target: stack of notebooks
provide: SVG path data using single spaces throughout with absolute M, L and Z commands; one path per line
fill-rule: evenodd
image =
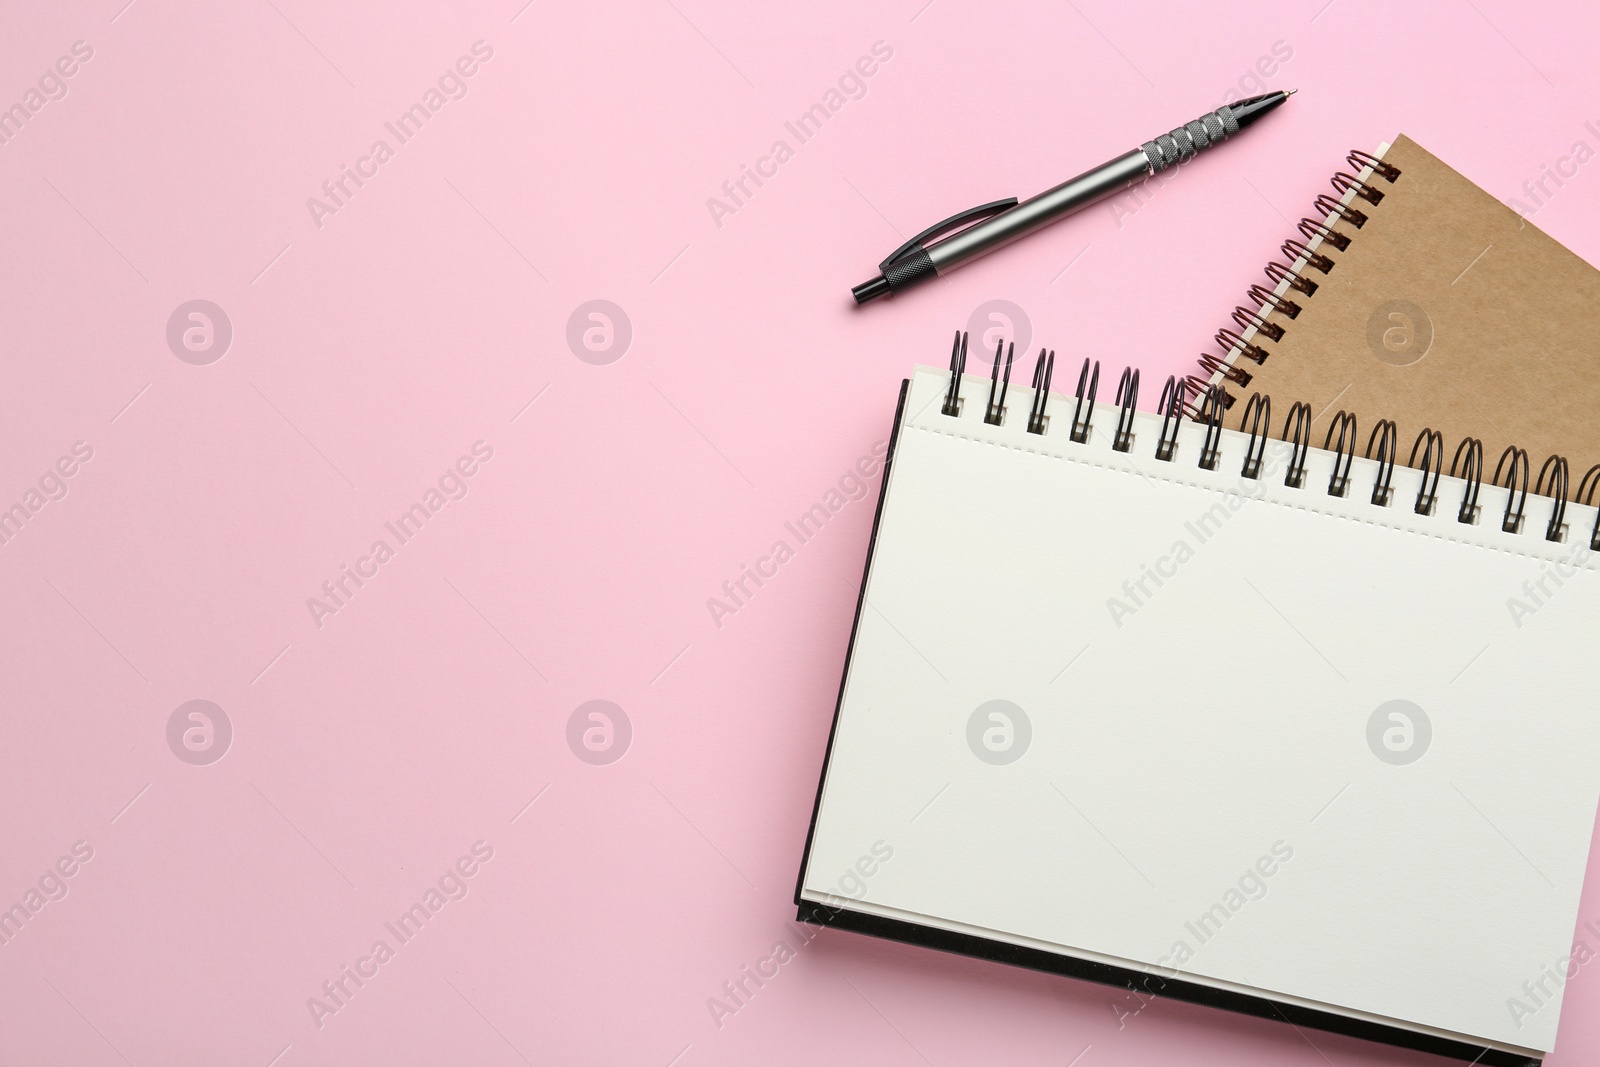
M 1071 394 L 1049 392 L 1054 355 L 1041 353 L 1031 388 L 964 373 L 960 338 L 950 369 L 919 368 L 902 388 L 849 651 L 795 897 L 803 920 L 1101 982 L 1121 1025 L 1132 1026 L 1154 997 L 1177 998 L 1486 1064 L 1535 1065 L 1554 1047 L 1564 986 L 1580 965 L 1579 903 L 1600 794 L 1600 730 L 1586 667 L 1600 641 L 1600 513 L 1592 506 L 1600 460 L 1600 274 L 1404 136 L 1341 173 L 1190 380 L 1170 379 L 1155 413 L 1138 410 L 1138 375 L 1125 372 L 1112 404 L 1098 403 L 1088 360 Z

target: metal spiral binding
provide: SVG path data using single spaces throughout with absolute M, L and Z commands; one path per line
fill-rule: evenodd
M 1285 321 L 1292 322 L 1305 308 L 1301 301 L 1317 293 L 1317 284 L 1307 273 L 1330 274 L 1337 262 L 1325 253 L 1350 250 L 1350 235 L 1335 226 L 1363 229 L 1371 213 L 1354 206 L 1357 201 L 1376 208 L 1384 197 L 1383 183 L 1390 187 L 1400 176 L 1400 168 L 1358 148 L 1345 157 L 1351 171 L 1339 171 L 1329 180 L 1335 195 L 1321 194 L 1312 205 L 1312 214 L 1298 222 L 1299 239 L 1283 242 L 1283 262 L 1275 260 L 1265 266 L 1270 285 L 1253 285 L 1246 294 L 1254 307 L 1244 303 L 1234 309 L 1234 324 L 1239 330 L 1223 330 L 1216 334 L 1217 353 L 1200 356 L 1200 373 L 1189 376 L 1190 391 L 1197 401 L 1209 387 L 1227 381 L 1244 387 L 1251 375 L 1237 369 L 1241 359 L 1264 364 L 1269 353 L 1261 341 L 1281 341 L 1288 331 Z M 1234 399 L 1224 386 L 1224 406 L 1232 406 Z M 1300 299 L 1288 299 L 1288 293 L 1297 293 Z M 1192 405 L 1191 416 L 1199 413 Z
M 1093 368 L 1091 376 L 1091 360 L 1086 357 L 1083 364 L 1078 383 L 1070 437 L 1074 443 L 1086 443 L 1089 439 L 1093 409 L 1098 383 L 1100 366 L 1098 361 L 1093 361 Z M 1089 416 L 1080 420 L 1086 400 L 1089 406 Z
M 1579 489 L 1575 499 L 1586 505 L 1593 505 L 1595 490 L 1600 487 L 1600 463 L 1588 470 L 1580 482 Z M 1591 550 L 1600 551 L 1600 512 L 1597 513 L 1595 526 L 1591 534 L 1590 545 Z
M 1290 239 L 1279 249 L 1292 264 L 1303 259 L 1308 267 L 1316 270 L 1325 275 L 1331 272 L 1334 264 L 1333 260 L 1317 252 L 1302 242 Z M 1283 266 L 1275 263 L 1269 265 L 1269 269 L 1273 266 Z M 1293 268 L 1283 268 L 1291 272 Z
M 1385 195 L 1375 187 L 1359 180 L 1343 172 L 1339 172 L 1332 180 L 1333 187 L 1342 194 L 1353 189 L 1357 196 L 1374 205 L 1379 204 Z
M 1186 387 L 1185 392 L 1193 398 L 1188 401 L 1185 413 L 1196 423 L 1205 423 L 1207 416 L 1205 405 L 1210 402 L 1210 393 L 1213 388 L 1221 388 L 1212 386 L 1207 377 L 1199 375 L 1187 375 L 1182 379 Z M 1224 411 L 1229 405 L 1219 398 L 1218 403 L 1223 405 Z
M 1326 435 L 1323 450 L 1333 452 L 1336 457 L 1328 488 L 1329 496 L 1344 497 L 1347 493 L 1350 471 L 1356 445 L 1357 433 L 1356 416 L 1341 409 L 1331 423 Z M 1332 444 L 1335 430 L 1339 433 L 1337 443 Z
M 1508 489 L 1508 498 L 1501 528 L 1506 532 L 1517 533 L 1521 530 L 1528 493 L 1529 463 L 1526 451 L 1515 446 L 1508 446 L 1498 461 L 1492 483 Z M 1503 484 L 1500 477 L 1509 460 L 1510 464 L 1509 470 L 1504 470 L 1507 479 Z
M 1393 420 L 1383 419 L 1375 426 L 1366 448 L 1365 459 L 1375 459 L 1379 466 L 1378 476 L 1375 480 L 1371 501 L 1375 506 L 1388 506 L 1391 498 L 1396 455 L 1397 425 Z M 1374 443 L 1377 445 L 1377 457 L 1373 456 Z
M 1195 421 L 1202 423 L 1206 428 L 1198 465 L 1205 470 L 1214 471 L 1218 463 L 1223 414 L 1226 406 L 1224 401 L 1225 393 L 1220 386 L 1212 385 L 1205 390 L 1205 397 Z M 1596 483 L 1600 486 L 1600 476 Z
M 1157 409 L 1163 415 L 1155 455 L 1158 460 L 1170 462 L 1176 457 L 1178 431 L 1184 408 L 1187 389 L 1187 379 L 1180 380 L 1175 376 L 1168 376 Z
M 1305 467 L 1309 456 L 1311 413 L 1310 406 L 1303 402 L 1295 402 L 1286 418 L 1282 439 L 1286 441 L 1292 441 L 1291 460 L 1285 479 L 1285 485 L 1294 488 L 1302 488 L 1304 481 Z M 1293 438 L 1289 437 L 1293 429 Z
M 1246 341 L 1240 334 L 1228 329 L 1220 329 L 1213 340 L 1226 351 L 1237 349 L 1240 358 L 1248 359 L 1259 365 L 1265 362 L 1268 353 L 1263 349 Z
M 1286 261 L 1270 261 L 1264 271 L 1271 285 L 1252 285 L 1246 295 L 1253 305 L 1241 303 L 1231 314 L 1237 330 L 1223 329 L 1215 338 L 1219 352 L 1200 357 L 1200 374 L 1188 378 L 1194 398 L 1189 414 L 1198 415 L 1197 405 L 1210 385 L 1228 382 L 1242 386 L 1250 380 L 1247 372 L 1241 380 L 1237 373 L 1240 359 L 1262 364 L 1271 352 L 1261 342 L 1280 342 L 1289 330 L 1283 320 L 1293 321 L 1303 310 L 1303 299 L 1312 298 L 1320 284 L 1307 274 L 1328 275 L 1337 264 L 1327 251 L 1346 252 L 1352 236 L 1336 226 L 1359 230 L 1369 221 L 1370 211 L 1353 206 L 1357 201 L 1375 209 L 1385 197 L 1384 185 L 1393 185 L 1401 176 L 1402 170 L 1366 152 L 1356 149 L 1345 157 L 1352 172 L 1338 171 L 1330 180 L 1335 195 L 1322 194 L 1313 202 L 1313 215 L 1301 219 L 1297 226 L 1300 239 L 1286 240 L 1280 250 Z M 1231 406 L 1234 398 L 1224 386 L 1224 406 Z M 1289 299 L 1288 292 L 1296 293 L 1302 299 Z
M 1569 466 L 1564 456 L 1550 455 L 1533 480 L 1528 452 L 1513 445 L 1502 452 L 1489 484 L 1508 492 L 1499 528 L 1508 534 L 1524 534 L 1530 494 L 1552 502 L 1542 536 L 1549 542 L 1567 541 L 1566 511 L 1570 500 L 1594 508 L 1600 495 L 1600 463 L 1589 469 L 1569 497 Z M 1170 375 L 1165 382 L 1155 412 L 1161 419 L 1152 454 L 1157 461 L 1176 462 L 1181 428 L 1185 414 L 1203 430 L 1196 467 L 1216 472 L 1220 460 L 1223 419 L 1230 398 L 1220 383 L 1197 383 L 1196 376 Z M 1435 515 L 1444 468 L 1445 442 L 1442 432 L 1426 427 L 1417 436 L 1404 467 L 1420 475 L 1412 511 L 1423 516 Z M 1333 416 L 1320 449 L 1334 460 L 1325 494 L 1346 499 L 1354 487 L 1354 462 L 1359 436 L 1356 414 L 1342 409 Z M 1239 428 L 1245 439 L 1240 477 L 1257 481 L 1266 476 L 1266 448 L 1272 433 L 1272 404 L 1269 396 L 1256 391 L 1246 403 Z M 1367 441 L 1363 458 L 1377 464 L 1369 501 L 1377 507 L 1393 504 L 1398 463 L 1398 424 L 1385 418 L 1376 424 Z M 1481 514 L 1479 503 L 1486 468 L 1481 440 L 1468 436 L 1456 448 L 1447 474 L 1465 484 L 1455 521 L 1476 525 Z M 1283 485 L 1303 490 L 1311 449 L 1312 408 L 1302 401 L 1292 404 L 1278 438 L 1289 445 Z M 1090 442 L 1100 373 L 1100 361 L 1085 357 L 1079 375 L 1067 438 L 1075 445 Z M 1141 371 L 1130 366 L 1121 372 L 1115 397 L 1116 423 L 1110 442 L 1114 452 L 1132 453 Z M 1041 347 L 1034 369 L 1026 433 L 1044 436 L 1051 434 L 1048 407 L 1056 352 Z M 1015 347 L 1002 340 L 997 344 L 982 422 L 1003 427 Z M 963 417 L 962 387 L 969 335 L 956 331 L 950 359 L 950 380 L 943 393 L 942 415 L 955 418 Z M 1588 537 L 1590 550 L 1600 551 L 1600 510 Z
M 1540 496 L 1550 496 L 1555 502 L 1545 535 L 1546 540 L 1556 542 L 1565 540 L 1566 526 L 1563 520 L 1567 503 L 1568 479 L 1568 463 L 1564 456 L 1552 455 L 1545 462 L 1536 481 L 1535 493 Z M 1547 473 L 1549 477 L 1548 494 L 1546 483 Z
M 968 341 L 968 332 L 958 330 L 955 335 L 950 362 L 951 376 L 950 381 L 941 410 L 945 416 L 959 416 L 961 408 L 961 401 L 959 390 L 964 373 Z
M 1324 217 L 1333 216 L 1357 229 L 1363 228 L 1369 215 L 1342 203 L 1343 198 L 1322 194 L 1313 202 L 1313 210 L 1323 213 Z M 1335 178 L 1346 176 L 1342 172 Z
M 1309 240 L 1316 239 L 1321 244 L 1327 244 L 1342 252 L 1348 249 L 1351 240 L 1348 236 L 1335 230 L 1323 223 L 1310 218 L 1303 218 L 1297 226 L 1301 235 Z
M 1401 175 L 1401 171 L 1392 165 L 1367 152 L 1360 150 L 1354 150 L 1347 155 L 1347 162 L 1353 170 L 1359 171 L 1369 168 L 1375 173 L 1392 183 L 1397 178 Z
M 1241 305 L 1234 310 L 1232 317 L 1234 321 L 1241 329 L 1254 331 L 1256 335 L 1263 336 L 1274 341 L 1281 340 L 1286 331 L 1284 327 L 1269 320 L 1257 311 L 1245 307 Z
M 1264 308 L 1271 312 L 1277 312 L 1291 319 L 1297 318 L 1301 310 L 1301 305 L 1277 295 L 1271 288 L 1259 285 L 1252 285 L 1246 295 L 1254 301 L 1258 309 Z
M 1245 409 L 1241 426 L 1249 435 L 1244 461 L 1240 471 L 1243 478 L 1259 479 L 1266 445 L 1267 436 L 1270 431 L 1270 398 L 1258 393 L 1252 395 Z
M 991 425 L 1002 425 L 1005 411 L 1005 399 L 1008 391 L 1014 352 L 1014 342 L 1006 352 L 1004 364 L 1004 379 L 1001 383 L 1001 351 L 1005 344 L 1002 339 L 997 345 L 991 379 L 991 383 L 984 421 Z M 999 398 L 996 402 L 996 387 L 999 387 Z
M 1115 451 L 1126 452 L 1131 451 L 1133 440 L 1132 425 L 1139 387 L 1140 373 L 1137 369 L 1127 368 L 1123 372 L 1117 390 L 1116 401 L 1120 406 L 1112 447 Z
M 1423 428 L 1413 446 L 1406 466 L 1423 471 L 1423 476 L 1414 507 L 1415 514 L 1432 515 L 1437 497 L 1437 490 L 1442 471 L 1442 461 L 1444 446 L 1442 433 L 1430 428 Z M 1417 453 L 1419 448 L 1423 448 L 1420 466 Z
M 1477 502 L 1482 483 L 1483 465 L 1483 454 L 1481 440 L 1469 436 L 1461 441 L 1452 460 L 1450 474 L 1453 479 L 1459 477 L 1468 483 L 1458 514 L 1458 521 L 1467 524 L 1476 523 L 1478 511 Z M 1457 474 L 1458 463 L 1462 473 Z
M 1220 357 L 1210 353 L 1204 353 L 1199 358 L 1199 364 L 1202 369 L 1212 374 L 1220 374 L 1224 380 L 1232 381 L 1240 385 L 1247 385 L 1253 376 L 1238 365 L 1231 365 Z
M 1287 282 L 1290 288 L 1308 296 L 1314 294 L 1318 287 L 1318 283 L 1286 266 L 1275 261 L 1268 264 L 1264 271 L 1275 286 L 1280 283 Z
M 1055 351 L 1042 348 L 1034 371 L 1032 385 L 1035 391 L 1027 426 L 1028 433 L 1044 434 L 1048 423 L 1048 417 L 1046 412 L 1055 356 Z

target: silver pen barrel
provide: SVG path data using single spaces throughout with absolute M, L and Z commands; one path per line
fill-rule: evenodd
M 1142 149 L 1137 149 L 1025 201 L 998 215 L 928 247 L 927 252 L 935 271 L 941 275 L 1014 241 L 1038 229 L 1116 193 L 1150 174 L 1150 162 Z
M 1123 190 L 1138 181 L 1157 175 L 1240 132 L 1286 101 L 1294 90 L 1279 91 L 1232 102 L 1144 143 L 1140 147 L 1021 203 L 1010 197 L 973 208 L 935 224 L 909 240 L 880 264 L 881 274 L 851 289 L 858 305 L 904 291 L 939 276 Z M 950 236 L 928 243 L 933 237 L 953 230 Z M 967 225 L 975 217 L 983 220 Z
M 1170 131 L 1109 162 L 1046 191 L 986 221 L 970 227 L 926 248 L 934 269 L 940 276 L 1057 220 L 1124 190 L 1135 182 L 1186 162 L 1202 151 L 1228 138 L 1240 128 L 1230 107 L 1224 106 Z

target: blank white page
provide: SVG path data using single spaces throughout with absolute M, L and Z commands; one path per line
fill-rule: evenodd
M 1069 441 L 1072 397 L 1052 397 L 1047 434 L 1024 431 L 1031 389 L 1012 388 L 1004 426 L 983 424 L 988 380 L 966 379 L 960 417 L 940 414 L 948 372 L 919 367 L 904 408 L 802 887 L 803 898 L 938 927 L 1161 973 L 1519 1051 L 1552 1048 L 1561 990 L 1547 979 L 1537 1005 L 1525 990 L 1569 956 L 1600 786 L 1600 726 L 1591 671 L 1600 636 L 1595 554 L 1587 548 L 1594 510 L 1571 506 L 1565 543 L 1543 539 L 1551 502 L 1531 496 L 1521 533 L 1500 530 L 1507 491 L 1485 485 L 1475 526 L 1456 521 L 1464 484 L 1445 477 L 1433 517 L 1413 513 L 1419 472 L 1397 469 L 1391 506 L 1370 503 L 1376 464 L 1356 459 L 1347 497 L 1328 495 L 1332 456 L 1312 449 L 1303 489 L 1284 486 L 1285 445 L 1272 446 L 1261 480 L 1240 478 L 1245 436 L 1225 431 L 1216 472 L 1198 468 L 1201 428 L 1185 422 L 1174 461 L 1153 459 L 1159 419 L 1139 414 L 1130 453 L 1110 449 L 1116 409 L 1100 404 L 1089 444 Z M 844 877 L 881 841 L 870 877 Z

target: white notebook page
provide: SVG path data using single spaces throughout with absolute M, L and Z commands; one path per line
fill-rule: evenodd
M 1313 448 L 1303 489 L 1284 487 L 1285 448 L 1273 447 L 1262 480 L 1240 478 L 1245 437 L 1226 431 L 1216 473 L 1198 469 L 1201 428 L 1185 422 L 1174 462 L 1153 459 L 1158 418 L 1140 414 L 1131 453 L 1111 451 L 1114 408 L 1099 406 L 1090 444 L 1069 442 L 1072 397 L 1053 397 L 1047 434 L 1024 432 L 1031 389 L 1012 388 L 1003 427 L 982 423 L 988 381 L 967 378 L 960 418 L 939 413 L 949 372 L 919 367 L 906 403 L 803 887 L 804 896 L 887 916 L 1131 966 L 1513 1049 L 1550 1050 L 1559 1012 L 1560 985 L 1539 979 L 1570 953 L 1600 783 L 1600 729 L 1590 668 L 1600 641 L 1600 581 L 1588 543 L 1594 510 L 1570 506 L 1565 544 L 1543 540 L 1550 502 L 1530 496 L 1522 533 L 1501 532 L 1506 490 L 1484 486 L 1476 525 L 1456 521 L 1462 485 L 1446 477 L 1432 518 L 1413 514 L 1419 473 L 1399 468 L 1389 508 L 1369 502 L 1377 465 L 1356 459 L 1347 498 L 1327 495 L 1332 457 Z M 840 880 L 879 841 L 893 853 L 867 876 Z

